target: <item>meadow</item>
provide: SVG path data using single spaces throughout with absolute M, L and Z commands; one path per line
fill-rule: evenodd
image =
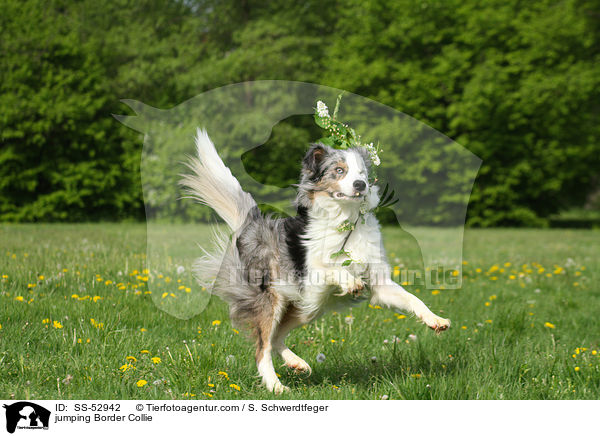
M 435 312 L 452 320 L 452 328 L 439 336 L 408 316 L 365 304 L 341 313 L 332 313 L 292 333 L 286 343 L 312 366 L 312 376 L 296 375 L 276 359 L 278 375 L 291 389 L 277 399 L 600 399 L 600 292 L 597 284 L 600 272 L 600 232 L 583 230 L 466 229 L 463 256 L 463 288 L 455 290 L 407 286 Z M 62 225 L 0 225 L 0 399 L 276 399 L 259 384 L 251 342 L 230 324 L 225 305 L 194 284 L 188 269 L 147 269 L 145 224 L 92 224 Z M 420 268 L 420 253 L 415 241 L 401 229 L 384 229 L 386 247 L 391 264 Z M 163 302 L 189 308 L 196 304 L 208 304 L 204 310 L 188 319 L 177 318 Z M 164 232 L 165 240 L 193 232 L 201 240 L 208 228 L 181 225 Z

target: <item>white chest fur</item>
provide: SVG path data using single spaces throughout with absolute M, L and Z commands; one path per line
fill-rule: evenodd
M 363 283 L 368 287 L 369 276 L 373 270 L 388 270 L 378 221 L 372 213 L 360 214 L 358 204 L 354 202 L 343 203 L 323 196 L 311 211 L 305 239 L 306 255 L 306 274 L 302 299 L 303 313 L 316 315 L 334 305 L 351 303 L 354 298 L 347 293 L 358 283 Z M 340 231 L 340 226 L 346 223 L 355 224 L 352 231 Z M 378 201 L 375 190 L 373 202 Z M 346 254 L 333 256 L 343 250 Z

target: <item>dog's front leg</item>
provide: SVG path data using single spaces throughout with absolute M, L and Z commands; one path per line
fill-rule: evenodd
M 450 320 L 442 318 L 434 314 L 419 298 L 408 292 L 401 286 L 391 280 L 386 280 L 383 284 L 379 284 L 372 286 L 373 296 L 372 294 L 371 304 L 378 304 L 407 313 L 412 313 L 427 325 L 438 333 L 447 329 L 450 327 Z

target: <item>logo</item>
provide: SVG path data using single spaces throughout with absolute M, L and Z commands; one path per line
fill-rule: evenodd
M 2 405 L 6 410 L 6 428 L 9 433 L 14 433 L 16 428 L 23 429 L 48 429 L 50 416 L 51 412 L 43 407 L 31 402 L 21 401 L 23 402 L 17 402 L 10 405 Z

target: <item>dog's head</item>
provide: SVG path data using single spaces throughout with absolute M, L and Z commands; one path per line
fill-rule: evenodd
M 367 152 L 361 147 L 339 150 L 320 144 L 313 144 L 304 158 L 300 186 L 299 199 L 303 206 L 309 207 L 320 196 L 326 196 L 336 201 L 343 202 L 350 202 L 359 204 L 369 192 L 369 183 L 368 179 L 369 169 L 371 163 Z

